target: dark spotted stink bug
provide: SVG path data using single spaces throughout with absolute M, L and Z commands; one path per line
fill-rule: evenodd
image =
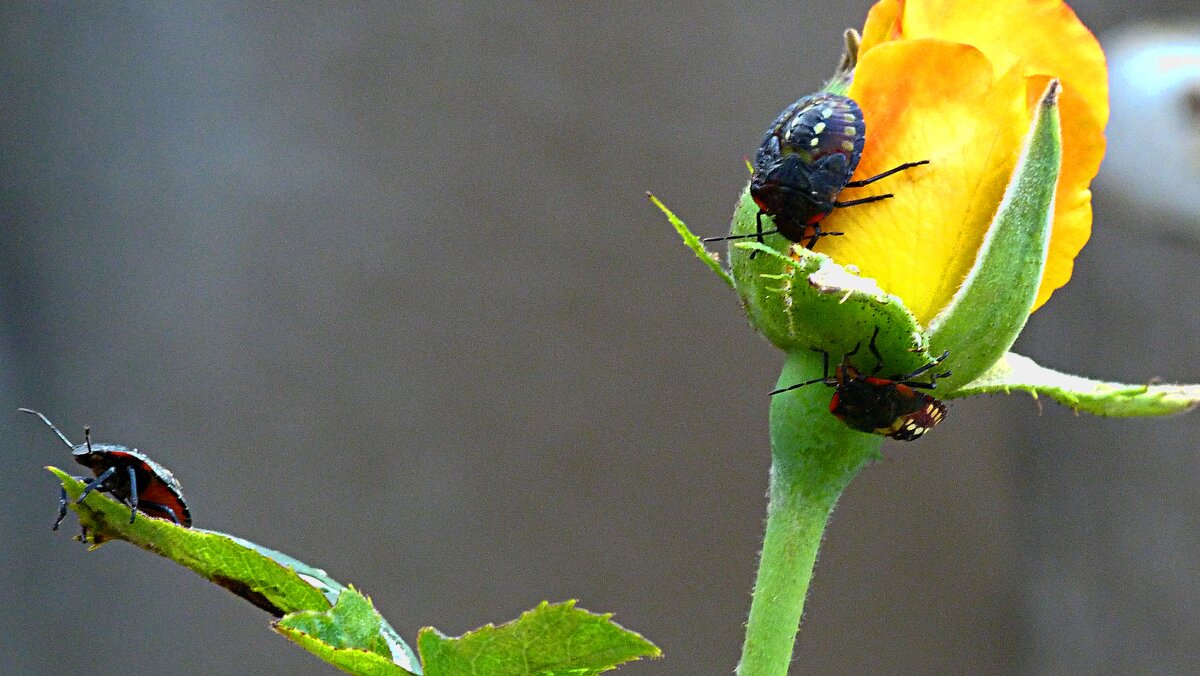
M 901 171 L 929 163 L 925 160 L 905 163 L 871 177 L 856 181 L 850 180 L 857 167 L 864 148 L 866 128 L 861 109 L 852 98 L 827 92 L 818 92 L 802 98 L 785 109 L 767 130 L 755 157 L 750 186 L 750 194 L 759 209 L 756 219 L 756 233 L 705 238 L 706 242 L 755 237 L 762 244 L 764 235 L 776 233 L 812 249 L 820 237 L 844 233 L 823 231 L 819 223 L 835 209 L 869 203 L 893 197 L 890 193 L 843 201 L 837 199 L 843 189 L 863 187 Z M 763 215 L 772 217 L 776 229 L 763 229 Z
M 878 362 L 871 375 L 865 375 L 850 364 L 848 358 L 856 354 L 861 344 L 845 355 L 831 377 L 829 373 L 829 356 L 826 351 L 815 349 L 824 355 L 824 377 L 792 385 L 770 392 L 774 395 L 812 384 L 821 383 L 836 388 L 830 403 L 830 412 L 852 429 L 905 441 L 915 440 L 942 421 L 946 412 L 945 404 L 918 389 L 935 389 L 937 379 L 951 375 L 949 371 L 942 373 L 929 373 L 930 382 L 917 382 L 913 379 L 936 368 L 948 355 L 948 351 L 911 373 L 884 378 L 876 375 L 882 367 L 882 359 L 874 343 L 879 331 L 876 327 L 868 347 Z
M 182 494 L 180 484 L 171 472 L 137 450 L 114 444 L 93 444 L 90 440 L 90 429 L 85 427 L 85 444 L 75 445 L 42 413 L 22 407 L 19 411 L 35 415 L 48 425 L 67 446 L 71 448 L 76 461 L 92 470 L 96 478 L 76 477 L 87 484 L 75 504 L 81 503 L 92 490 L 109 493 L 131 507 L 130 523 L 133 523 L 139 511 L 151 517 L 166 519 L 186 527 L 191 527 L 191 516 Z M 65 489 L 61 492 L 58 515 L 52 529 L 57 530 L 67 513 L 68 496 Z

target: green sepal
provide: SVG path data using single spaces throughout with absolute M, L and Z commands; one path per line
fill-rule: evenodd
M 845 96 L 853 80 L 854 70 L 857 64 L 861 41 L 861 35 L 854 29 L 847 29 L 844 33 L 844 48 L 840 63 L 834 75 L 823 86 L 822 91 Z
M 884 360 L 888 375 L 909 372 L 930 361 L 928 345 L 916 320 L 897 296 L 884 292 L 873 279 L 857 276 L 825 255 L 794 245 L 779 235 L 767 235 L 769 242 L 783 247 L 783 251 L 752 241 L 735 242 L 729 249 L 733 267 L 733 276 L 720 266 L 719 260 L 682 221 L 651 194 L 650 199 L 668 218 L 686 244 L 698 258 L 736 290 L 753 325 L 779 348 L 786 351 L 817 349 L 829 352 L 834 363 L 858 344 L 869 341 L 875 328 L 881 329 L 876 344 Z M 733 219 L 732 234 L 754 233 L 758 209 L 746 188 L 743 192 Z M 875 366 L 865 347 L 856 361 L 864 369 L 873 370 Z M 759 252 L 752 260 L 750 250 Z
M 122 540 L 176 562 L 276 617 L 304 611 L 328 611 L 348 587 L 331 578 L 324 570 L 308 565 L 280 552 L 225 533 L 179 526 L 166 520 L 153 518 L 141 514 L 130 524 L 130 508 L 104 493 L 94 491 L 81 503 L 74 502 L 82 492 L 85 484 L 55 467 L 47 467 L 60 481 L 69 498 L 68 506 L 75 511 L 93 549 L 110 540 Z M 421 673 L 415 654 L 383 618 L 379 618 L 379 635 L 389 649 L 393 660 L 416 674 Z
M 931 361 L 929 346 L 916 319 L 900 298 L 881 289 L 874 279 L 860 276 L 825 255 L 788 242 L 780 236 L 771 235 L 768 244 L 747 241 L 733 244 L 731 254 L 736 288 L 753 325 L 776 346 L 786 352 L 815 350 L 829 352 L 832 364 L 861 344 L 854 364 L 870 373 L 876 369 L 875 358 L 868 353 L 867 344 L 877 328 L 876 346 L 883 359 L 882 372 L 887 375 L 907 373 Z M 734 233 L 753 232 L 758 209 L 746 191 L 735 213 Z M 774 244 L 783 245 L 783 251 L 774 248 Z M 749 252 L 759 252 L 752 259 Z
M 597 615 L 574 607 L 574 601 L 556 604 L 543 602 L 535 609 L 525 612 L 518 619 L 499 626 L 487 625 L 458 637 L 448 637 L 432 628 L 422 628 L 418 638 L 418 647 L 427 676 L 459 676 L 465 674 L 486 674 L 490 676 L 584 676 L 608 671 L 621 663 L 646 657 L 660 657 L 661 651 L 643 637 L 612 622 L 610 614 Z
M 1102 416 L 1121 417 L 1169 415 L 1188 411 L 1200 404 L 1200 385 L 1160 384 L 1125 384 L 1101 381 L 1063 373 L 1043 367 L 1026 357 L 1008 352 L 1000 361 L 978 378 L 948 395 L 939 395 L 948 398 L 957 398 L 980 394 L 1008 394 L 1015 391 L 1028 393 L 1035 398 L 1044 395 L 1075 410 Z
M 349 673 L 367 676 L 413 676 L 414 672 L 400 666 L 393 661 L 391 647 L 381 632 L 383 621 L 368 599 L 351 586 L 342 591 L 333 607 L 325 611 L 308 610 L 288 614 L 271 625 L 277 632 L 303 647 L 321 659 Z
M 1059 82 L 1053 80 L 1041 99 L 1023 149 L 1003 199 L 978 252 L 974 266 L 948 305 L 930 323 L 927 334 L 934 352 L 950 350 L 949 365 L 954 375 L 939 381 L 939 393 L 946 394 L 980 376 L 1008 351 L 1025 325 L 1037 296 L 1047 258 L 1053 220 L 1055 190 L 1061 166 L 1061 135 L 1058 110 Z
M 716 255 L 706 249 L 698 236 L 691 232 L 684 222 L 679 218 L 651 193 L 647 193 L 648 199 L 666 215 L 688 248 L 692 250 L 695 255 L 732 288 L 735 286 L 732 278 L 721 265 Z

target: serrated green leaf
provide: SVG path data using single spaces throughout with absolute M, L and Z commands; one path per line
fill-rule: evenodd
M 276 631 L 305 648 L 321 659 L 349 673 L 376 676 L 403 676 L 415 673 L 392 662 L 391 648 L 380 632 L 384 621 L 369 600 L 351 586 L 342 591 L 333 607 L 327 611 L 304 611 L 288 614 L 272 625 Z
M 58 477 L 71 500 L 69 506 L 76 512 L 94 547 L 110 540 L 122 540 L 177 562 L 277 617 L 296 612 L 329 610 L 347 588 L 332 578 L 324 571 L 277 551 L 229 534 L 195 528 L 185 528 L 165 520 L 139 516 L 133 524 L 129 523 L 130 508 L 107 495 L 94 490 L 80 505 L 74 502 L 85 485 L 57 468 L 47 467 Z M 420 668 L 415 654 L 388 623 L 379 617 L 379 635 L 388 647 L 392 660 L 419 675 Z
M 273 560 L 293 570 L 304 580 L 323 593 L 331 604 L 336 604 L 343 596 L 343 592 L 352 589 L 329 576 L 327 572 L 322 569 L 314 567 L 276 550 L 262 546 L 239 537 L 213 531 L 203 531 L 224 536 Z M 421 668 L 416 654 L 389 623 L 386 619 L 376 613 L 379 624 L 378 633 L 389 648 L 391 659 L 394 663 L 416 674 L 421 674 Z
M 941 391 L 951 391 L 981 375 L 1010 348 L 1023 328 L 1035 302 L 1045 266 L 1053 221 L 1054 196 L 1061 165 L 1061 136 L 1057 102 L 1060 85 L 1054 80 L 1042 98 L 1021 155 L 998 211 L 991 224 L 972 269 L 951 301 L 930 323 L 928 335 L 934 353 L 949 349 L 953 375 L 940 381 Z
M 1025 392 L 1036 397 L 1044 395 L 1075 410 L 1103 416 L 1123 417 L 1168 415 L 1187 411 L 1200 404 L 1200 385 L 1149 384 L 1138 385 L 1107 382 L 1066 374 L 1043 367 L 1026 357 L 1013 353 L 1009 353 L 989 370 L 977 379 L 952 393 L 946 398 L 957 398 L 979 394 Z
M 647 193 L 648 199 L 666 215 L 688 248 L 692 250 L 695 255 L 732 288 L 734 286 L 732 277 L 722 267 L 716 255 L 706 249 L 700 238 L 690 231 L 686 224 L 671 211 L 653 194 Z
M 574 607 L 574 601 L 557 604 L 542 603 L 516 620 L 499 626 L 489 625 L 455 638 L 448 637 L 432 628 L 421 629 L 418 639 L 418 648 L 427 676 L 578 676 L 596 674 L 609 670 L 626 661 L 661 655 L 661 651 L 649 641 L 611 621 L 611 614 L 597 615 Z

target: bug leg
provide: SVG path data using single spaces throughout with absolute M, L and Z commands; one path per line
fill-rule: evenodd
M 852 350 L 848 352 L 843 355 L 843 361 L 846 361 L 850 357 L 855 355 L 858 351 L 861 346 L 861 342 L 858 342 Z
M 175 511 L 172 507 L 158 503 L 142 502 L 143 508 L 147 508 L 159 510 L 167 513 L 172 521 L 177 525 L 182 525 Z
M 815 228 L 814 234 L 805 246 L 811 251 L 819 239 L 819 238 L 829 236 L 840 236 L 845 234 L 842 232 L 836 232 L 832 231 L 828 232 L 822 231 L 818 224 Z
M 895 196 L 889 193 L 887 194 L 877 195 L 843 202 L 837 201 L 833 202 L 833 207 L 841 208 L 869 203 L 891 198 Z
M 872 373 L 872 375 L 878 374 L 882 367 L 883 363 L 883 359 L 877 348 L 876 341 L 879 331 L 879 327 L 876 326 L 869 342 L 869 349 L 872 355 L 876 358 L 877 362 L 876 366 Z
M 756 216 L 756 241 L 760 244 L 764 244 L 763 234 L 762 219 L 763 212 L 760 209 Z M 751 251 L 749 257 L 751 260 L 755 258 L 757 251 Z
M 138 495 L 136 473 L 133 467 L 130 466 L 127 468 L 130 482 L 130 498 L 131 514 L 129 522 L 131 525 L 134 521 L 138 510 Z
M 774 390 L 769 393 L 771 396 L 788 391 L 819 382 L 829 384 L 829 355 L 827 351 L 814 347 L 810 350 L 821 353 L 823 357 L 823 377 L 803 382 Z
M 82 503 L 89 493 L 98 487 L 102 484 L 115 473 L 117 467 L 113 466 L 108 469 L 87 484 L 82 492 L 75 502 L 78 504 Z
M 919 383 L 911 382 L 912 379 L 936 367 L 948 357 L 949 351 L 945 350 L 940 356 L 916 370 L 906 375 L 897 376 L 893 379 L 910 386 L 926 389 L 936 389 L 936 382 L 938 378 L 950 377 L 952 371 L 930 374 L 930 383 Z
M 52 526 L 52 530 L 57 531 L 61 523 L 65 519 L 67 512 L 67 506 L 69 502 L 68 495 L 65 488 L 60 488 L 59 510 L 57 518 Z M 89 477 L 77 476 L 73 476 L 74 480 L 86 482 L 89 481 Z
M 862 187 L 902 171 L 921 165 L 929 164 L 929 160 L 923 160 L 921 161 L 911 162 L 905 163 L 886 171 L 871 177 L 857 181 L 848 182 L 845 187 Z
M 945 350 L 939 357 L 910 373 L 896 376 L 891 379 L 901 382 L 910 380 L 936 367 L 948 357 L 949 351 Z M 941 374 L 937 374 L 931 377 L 935 380 L 940 377 L 946 377 L 952 374 L 949 372 Z
M 930 374 L 930 381 L 927 383 L 904 381 L 901 383 L 909 386 L 915 388 L 932 390 L 936 389 L 936 383 L 939 378 L 943 378 L 952 375 L 952 372 L 949 371 L 941 373 Z
M 824 233 L 821 231 L 820 224 L 816 223 L 811 226 L 813 228 L 813 232 L 812 236 L 805 245 L 805 248 L 812 250 L 817 242 Z
M 823 358 L 823 375 L 825 380 L 829 380 L 829 354 L 827 351 L 816 348 L 811 348 L 812 350 L 817 351 L 821 353 Z
M 62 488 L 59 503 L 59 509 L 57 517 L 52 527 L 52 531 L 57 531 L 61 523 L 65 519 L 67 512 L 68 496 L 65 488 Z

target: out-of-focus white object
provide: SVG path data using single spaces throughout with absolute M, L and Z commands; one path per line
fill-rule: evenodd
M 1098 178 L 1103 190 L 1120 194 L 1134 203 L 1142 214 L 1161 216 L 1153 221 L 1169 224 L 1168 228 L 1174 234 L 1200 240 L 1200 25 L 1166 27 L 1141 25 L 1123 28 L 1103 38 L 1110 74 L 1111 115 L 1107 130 L 1108 150 Z

